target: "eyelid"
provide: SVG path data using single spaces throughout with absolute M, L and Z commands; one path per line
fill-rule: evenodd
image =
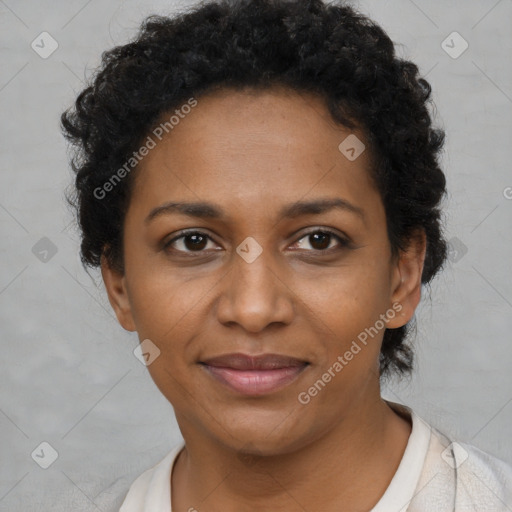
M 197 234 L 205 237 L 209 240 L 219 245 L 211 235 L 203 228 L 189 228 L 176 232 L 173 237 L 169 240 L 164 239 L 162 245 L 162 249 L 166 249 L 173 243 L 187 236 Z M 195 251 L 176 251 L 182 253 L 192 253 Z M 196 251 L 200 253 L 205 251 Z
M 307 231 L 303 232 L 299 240 L 308 235 L 319 232 L 330 234 L 339 238 L 348 241 L 349 237 L 341 231 L 325 226 L 315 226 L 307 229 L 306 227 Z M 294 235 L 302 231 L 300 230 L 296 232 L 295 231 Z
M 309 235 L 316 233 L 321 233 L 329 235 L 337 239 L 340 247 L 350 247 L 352 243 L 349 237 L 345 234 L 341 234 L 337 231 L 330 228 L 318 226 L 319 227 L 314 227 L 303 233 L 294 243 L 297 243 Z M 315 249 L 306 252 L 328 253 L 332 250 L 336 250 L 336 247 L 332 248 L 323 250 Z

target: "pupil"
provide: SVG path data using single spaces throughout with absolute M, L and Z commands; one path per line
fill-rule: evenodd
M 199 235 L 188 235 L 185 239 L 185 244 L 187 248 L 188 249 L 192 249 L 192 250 L 204 248 L 206 240 L 206 237 Z M 192 244 L 186 242 L 189 241 L 193 240 Z
M 328 248 L 330 239 L 330 235 L 325 233 L 316 233 L 309 236 L 314 238 L 312 239 L 317 239 L 314 241 L 318 242 L 318 237 L 320 237 L 320 243 L 321 247 L 315 247 L 318 249 L 324 249 Z

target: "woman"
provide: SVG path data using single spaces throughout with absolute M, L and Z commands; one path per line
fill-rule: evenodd
M 432 126 L 429 110 L 430 85 L 418 75 L 416 64 L 395 58 L 393 43 L 382 29 L 350 7 L 311 1 L 207 2 L 176 18 L 148 17 L 134 41 L 105 53 L 100 71 L 62 119 L 65 133 L 78 150 L 73 162 L 77 174 L 75 203 L 82 232 L 82 262 L 101 268 L 109 300 L 123 328 L 139 333 L 140 355 L 159 389 L 172 405 L 184 440 L 154 467 L 144 472 L 130 487 L 120 512 L 245 511 L 355 511 L 508 510 L 512 502 L 512 467 L 472 446 L 455 442 L 425 422 L 410 408 L 381 399 L 380 383 L 387 375 L 410 373 L 414 354 L 405 339 L 422 291 L 441 268 L 446 257 L 439 206 L 445 192 L 445 177 L 437 162 L 445 134 Z

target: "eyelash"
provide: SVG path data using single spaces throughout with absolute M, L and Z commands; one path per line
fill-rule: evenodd
M 350 247 L 351 243 L 348 239 L 344 238 L 328 228 L 315 228 L 315 229 L 304 234 L 294 243 L 297 243 L 311 235 L 318 233 L 331 236 L 337 240 L 339 244 L 337 250 Z M 203 232 L 195 230 L 186 230 L 178 233 L 178 235 L 163 245 L 163 250 L 168 250 L 173 243 L 188 236 L 197 235 L 204 237 L 211 241 L 215 242 L 209 235 Z M 307 250 L 307 252 L 314 252 L 328 254 L 337 249 L 332 247 L 327 249 L 317 249 Z M 189 254 L 193 255 L 195 253 L 200 254 L 206 252 L 205 250 L 192 251 L 188 250 L 187 251 L 175 250 L 176 252 L 184 254 Z

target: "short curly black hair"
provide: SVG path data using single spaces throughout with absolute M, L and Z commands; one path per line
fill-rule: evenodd
M 63 133 L 76 149 L 70 163 L 77 177 L 67 200 L 76 210 L 82 236 L 81 257 L 84 267 L 99 267 L 103 254 L 112 267 L 123 271 L 123 225 L 137 168 L 103 197 L 97 192 L 130 157 L 163 114 L 171 112 L 189 99 L 223 88 L 239 90 L 247 88 L 263 89 L 284 86 L 293 91 L 313 93 L 322 96 L 334 120 L 349 129 L 360 128 L 364 134 L 372 160 L 371 174 L 384 202 L 390 244 L 395 255 L 408 244 L 419 228 L 426 234 L 427 244 L 422 283 L 429 283 L 446 261 L 447 245 L 443 237 L 440 204 L 446 192 L 445 176 L 437 161 L 446 136 L 442 129 L 433 127 L 428 107 L 431 102 L 431 88 L 414 63 L 396 57 L 394 44 L 382 28 L 348 4 L 327 4 L 320 0 L 220 0 L 200 3 L 171 17 L 155 16 L 146 17 L 134 41 L 102 53 L 102 63 L 71 109 L 61 115 Z M 380 356 L 380 375 L 409 374 L 413 367 L 413 351 L 406 342 L 411 323 L 396 329 L 386 329 Z

